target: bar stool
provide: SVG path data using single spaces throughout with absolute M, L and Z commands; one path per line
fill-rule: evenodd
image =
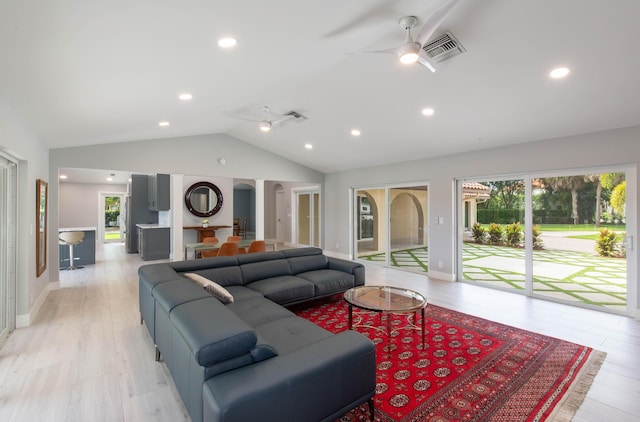
M 85 233 L 80 231 L 71 231 L 67 232 L 63 232 L 59 233 L 59 245 L 69 245 L 69 267 L 65 270 L 74 270 L 79 269 L 84 267 L 80 266 L 74 266 L 74 260 L 73 247 L 82 243 Z

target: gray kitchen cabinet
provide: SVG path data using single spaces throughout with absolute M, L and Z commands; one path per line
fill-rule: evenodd
M 166 211 L 170 209 L 170 174 L 153 174 L 149 176 L 148 191 L 148 209 L 152 211 Z
M 170 227 L 160 227 L 153 225 L 138 225 L 138 252 L 143 261 L 162 259 L 168 259 L 170 254 Z

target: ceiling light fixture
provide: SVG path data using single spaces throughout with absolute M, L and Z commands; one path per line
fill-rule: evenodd
M 417 62 L 419 58 L 419 54 L 420 46 L 416 43 L 412 42 L 402 46 L 399 52 L 400 62 L 406 65 L 412 64 Z
M 192 99 L 193 97 L 191 93 L 183 93 L 178 96 L 178 97 L 180 100 L 187 101 Z
M 560 67 L 553 69 L 549 74 L 550 77 L 554 79 L 560 79 L 566 77 L 570 73 L 570 69 L 566 67 Z
M 59 178 L 65 180 L 63 179 L 67 179 L 67 175 L 61 174 L 59 177 Z
M 361 135 L 361 131 L 357 129 L 353 129 L 352 131 L 351 129 L 351 135 L 355 137 L 359 136 Z
M 170 125 L 170 122 L 166 121 L 162 121 L 157 124 L 161 127 L 165 127 Z
M 106 181 L 107 180 L 109 182 L 113 181 L 113 178 L 111 177 L 107 177 Z
M 313 145 L 309 143 L 307 143 L 306 145 L 305 143 L 305 148 L 310 150 L 311 149 L 313 148 Z
M 267 121 L 263 121 L 259 123 L 260 130 L 264 132 L 268 132 L 270 131 L 272 126 L 271 122 Z
M 237 45 L 237 41 L 235 38 L 231 37 L 224 37 L 218 40 L 218 46 L 222 48 L 231 48 Z
M 422 114 L 425 116 L 432 116 L 434 113 L 435 112 L 433 108 L 425 108 L 422 110 Z

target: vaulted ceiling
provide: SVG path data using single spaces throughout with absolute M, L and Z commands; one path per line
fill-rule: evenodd
M 401 46 L 405 33 L 397 22 L 404 15 L 416 15 L 419 27 L 446 0 L 331 0 L 315 1 L 281 0 L 262 1 L 172 0 L 50 0 L 44 1 L 4 0 L 0 3 L 0 95 L 6 96 L 34 133 L 52 148 L 223 132 L 326 173 L 347 169 L 434 156 L 640 124 L 640 56 L 635 45 L 640 39 L 640 2 L 636 0 L 462 0 L 446 18 L 434 35 L 450 30 L 467 52 L 439 63 L 434 74 L 422 66 L 402 66 L 394 55 L 349 53 Z M 290 120 L 266 134 L 260 131 L 256 122 L 234 119 L 231 115 L 255 116 L 264 105 L 281 114 L 294 110 L 307 118 Z M 217 46 L 218 38 L 232 34 L 239 43 L 226 51 Z M 557 66 L 567 66 L 571 72 L 565 79 L 552 80 L 548 73 Z M 192 100 L 178 100 L 179 93 L 191 92 Z M 432 117 L 420 113 L 426 106 L 434 109 Z M 355 127 L 362 132 L 358 138 L 349 134 Z

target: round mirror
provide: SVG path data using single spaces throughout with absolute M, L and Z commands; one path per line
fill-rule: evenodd
M 201 217 L 208 217 L 216 214 L 221 209 L 223 202 L 223 198 L 221 190 L 213 183 L 203 181 L 195 183 L 188 188 L 185 195 L 185 204 L 188 210 L 194 215 Z

